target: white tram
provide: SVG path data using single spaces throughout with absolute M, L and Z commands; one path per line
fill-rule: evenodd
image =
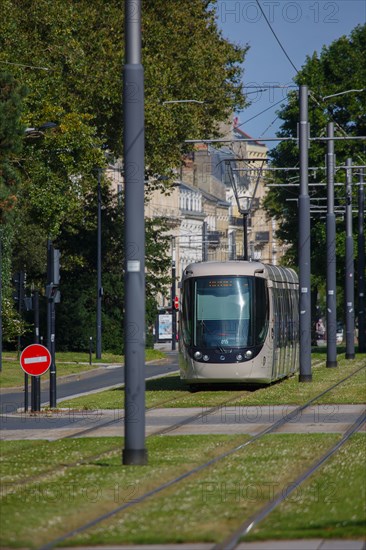
M 207 262 L 190 264 L 184 269 L 181 287 L 179 339 L 179 349 L 180 377 L 193 387 L 202 383 L 235 382 L 259 384 L 266 384 L 296 372 L 299 367 L 299 321 L 298 298 L 298 277 L 293 269 L 247 261 L 229 261 L 227 262 Z

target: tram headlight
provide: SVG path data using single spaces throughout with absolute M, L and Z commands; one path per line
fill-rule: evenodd
M 245 358 L 247 359 L 251 359 L 253 356 L 253 352 L 251 350 L 247 350 L 245 353 Z
M 241 361 L 243 360 L 243 356 L 242 354 L 238 354 L 237 356 L 236 354 L 236 359 L 237 361 Z
M 208 355 L 204 355 L 203 358 L 203 360 L 207 362 L 208 360 L 209 362 L 209 356 Z
M 194 359 L 199 360 L 202 358 L 202 353 L 200 351 L 196 351 L 194 354 Z

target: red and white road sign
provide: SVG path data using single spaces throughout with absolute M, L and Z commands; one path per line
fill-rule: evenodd
M 39 376 L 45 373 L 49 368 L 51 364 L 51 355 L 49 351 L 45 346 L 38 344 L 33 344 L 26 347 L 22 352 L 20 358 L 20 364 L 25 373 L 34 376 Z

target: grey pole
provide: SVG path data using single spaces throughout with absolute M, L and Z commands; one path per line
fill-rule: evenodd
M 364 182 L 363 169 L 361 168 L 358 192 L 358 352 L 362 353 L 366 352 L 366 337 L 365 330 L 366 326 L 365 321 L 365 247 L 364 224 L 364 210 L 365 206 L 364 191 Z
M 56 375 L 55 348 L 55 302 L 53 294 L 54 276 L 54 248 L 52 243 L 49 239 L 47 242 L 47 285 L 46 289 L 47 301 L 47 347 L 51 355 L 50 378 L 49 392 L 50 398 L 50 408 L 56 408 L 57 400 Z
M 352 220 L 352 159 L 348 158 L 346 162 L 346 204 L 345 213 L 346 229 L 345 256 L 346 260 L 345 267 L 345 294 L 346 328 L 346 359 L 354 359 L 355 355 L 354 342 L 354 256 L 353 243 Z
M 41 411 L 40 405 L 41 383 L 40 385 L 41 376 L 32 376 L 32 381 L 31 379 L 33 398 L 32 411 Z M 39 343 L 39 292 L 36 290 L 33 295 L 34 324 L 34 343 Z
M 3 338 L 3 334 L 2 313 L 2 230 L 0 227 L 0 373 L 2 370 L 2 354 Z
M 175 239 L 173 236 L 172 241 L 172 280 L 171 293 L 172 315 L 172 338 L 171 349 L 176 351 L 176 346 L 177 324 L 177 312 L 175 308 L 176 288 L 176 273 L 175 250 Z
M 97 299 L 96 332 L 96 358 L 101 360 L 102 352 L 102 297 L 103 293 L 102 286 L 102 277 L 101 254 L 102 239 L 101 236 L 101 169 L 98 168 L 97 208 Z
M 123 86 L 124 139 L 125 197 L 124 224 L 125 290 L 124 342 L 125 362 L 125 445 L 123 452 L 123 465 L 147 465 L 147 451 L 145 447 L 145 301 L 145 235 L 144 212 L 144 73 L 141 61 L 141 0 L 125 0 L 125 58 Z
M 326 298 L 327 310 L 327 360 L 326 365 L 328 368 L 337 367 L 336 327 L 337 320 L 336 303 L 336 223 L 334 209 L 334 174 L 335 170 L 334 163 L 334 143 L 331 138 L 327 143 L 327 204 L 326 229 L 327 255 L 327 278 L 326 282 L 327 294 Z M 331 121 L 327 127 L 327 136 L 330 138 L 334 137 L 334 125 Z
M 299 302 L 300 352 L 300 367 L 299 382 L 312 382 L 311 363 L 311 318 L 310 267 L 310 200 L 308 192 L 308 156 L 309 136 L 308 113 L 308 89 L 305 85 L 300 87 L 299 93 L 300 113 L 299 135 L 300 171 L 300 192 L 298 201 L 299 217 L 299 284 L 300 290 Z
M 207 223 L 208 222 L 204 221 L 202 227 L 202 261 L 204 262 L 208 261 L 208 242 L 207 227 Z
M 243 213 L 243 260 L 247 261 L 248 259 L 248 212 L 244 212 L 246 213 Z

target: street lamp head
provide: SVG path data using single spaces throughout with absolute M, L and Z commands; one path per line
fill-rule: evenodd
M 59 126 L 59 124 L 52 122 L 48 121 L 39 126 L 38 130 L 42 131 L 45 130 L 57 127 Z
M 44 133 L 46 130 L 54 128 L 60 126 L 56 123 L 52 122 L 47 122 L 38 127 L 26 128 L 24 132 L 25 136 L 28 138 L 38 138 L 44 135 Z

